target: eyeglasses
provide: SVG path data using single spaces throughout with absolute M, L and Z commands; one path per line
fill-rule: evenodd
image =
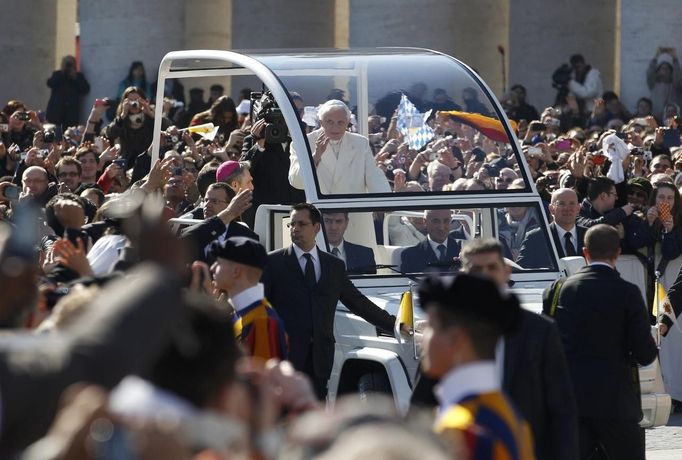
M 502 177 L 498 177 L 496 178 L 497 182 L 501 182 L 505 183 L 510 184 L 516 179 L 508 177 L 506 178 Z
M 632 196 L 633 195 L 639 198 L 647 198 L 647 196 L 644 192 L 633 190 L 631 190 L 627 192 L 628 196 Z
M 304 227 L 310 225 L 312 225 L 312 222 L 304 222 L 297 221 L 293 222 L 290 222 L 286 224 L 287 228 L 298 227 Z
M 60 172 L 57 177 L 61 179 L 61 178 L 72 177 L 78 177 L 80 174 L 77 172 Z
M 226 203 L 229 201 L 212 198 L 204 198 L 203 201 L 204 203 L 208 203 L 214 205 L 218 204 L 219 203 Z
M 556 207 L 577 207 L 579 203 L 575 202 L 570 202 L 556 201 L 558 202 L 553 202 L 552 205 Z

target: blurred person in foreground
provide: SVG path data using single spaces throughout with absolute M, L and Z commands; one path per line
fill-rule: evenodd
M 537 314 L 521 309 L 519 323 L 516 331 L 506 335 L 498 341 L 495 352 L 496 369 L 501 388 L 528 422 L 532 430 L 536 457 L 540 460 L 564 459 L 571 460 L 577 458 L 577 413 L 567 365 L 558 331 L 553 322 Z M 504 262 L 502 245 L 496 239 L 475 239 L 464 245 L 460 256 L 464 272 L 484 276 L 492 280 L 502 292 L 507 292 L 512 269 Z M 416 386 L 411 402 L 419 407 L 437 404 L 433 395 L 433 387 L 438 381 L 422 376 Z
M 496 344 L 501 336 L 517 326 L 520 310 L 518 300 L 510 294 L 503 294 L 492 281 L 474 275 L 460 274 L 453 281 L 431 277 L 423 281 L 419 289 L 420 302 L 428 317 L 424 331 L 422 368 L 429 377 L 441 379 L 435 391 L 440 410 L 433 430 L 463 450 L 458 453 L 465 458 L 494 460 L 507 458 L 534 459 L 532 436 L 528 425 L 500 389 L 494 360 Z

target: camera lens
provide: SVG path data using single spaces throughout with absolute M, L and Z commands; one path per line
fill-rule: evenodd
M 174 143 L 178 143 L 179 141 L 179 137 L 174 135 L 174 136 L 171 137 L 171 142 Z

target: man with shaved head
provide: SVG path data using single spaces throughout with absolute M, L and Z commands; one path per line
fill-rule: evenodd
M 22 173 L 22 196 L 30 197 L 39 205 L 44 206 L 51 198 L 57 194 L 57 189 L 55 185 L 50 185 L 47 171 L 43 167 L 37 166 L 30 166 Z
M 461 244 L 459 240 L 465 239 L 463 235 L 455 235 L 450 232 L 450 226 L 452 219 L 451 209 L 429 209 L 424 212 L 427 234 L 427 238 L 416 245 L 405 249 L 401 255 L 401 271 L 407 273 L 421 272 L 430 267 L 441 267 L 446 270 L 450 267 L 454 258 L 459 255 Z
M 553 217 L 553 221 L 549 226 L 550 233 L 553 239 L 560 258 L 581 255 L 584 244 L 584 238 L 587 228 L 575 225 L 580 208 L 577 196 L 573 189 L 561 188 L 553 192 L 549 207 L 550 213 Z M 544 240 L 542 230 L 538 228 L 531 231 L 527 234 L 521 248 L 518 263 L 525 268 L 541 268 L 550 266 L 549 248 Z

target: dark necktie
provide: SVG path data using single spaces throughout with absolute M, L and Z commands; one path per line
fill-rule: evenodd
M 333 247 L 330 253 L 336 257 L 340 258 L 340 252 L 338 248 L 337 247 Z
M 569 231 L 564 234 L 565 242 L 566 255 L 567 257 L 576 256 L 577 254 L 576 249 L 573 243 L 572 242 L 572 235 Z
M 437 247 L 439 254 L 439 261 L 442 262 L 446 262 L 446 246 L 442 244 L 439 244 Z
M 309 288 L 313 289 L 316 284 L 316 279 L 314 265 L 312 255 L 308 253 L 305 253 L 304 256 L 306 260 L 304 271 L 304 276 L 307 284 Z

